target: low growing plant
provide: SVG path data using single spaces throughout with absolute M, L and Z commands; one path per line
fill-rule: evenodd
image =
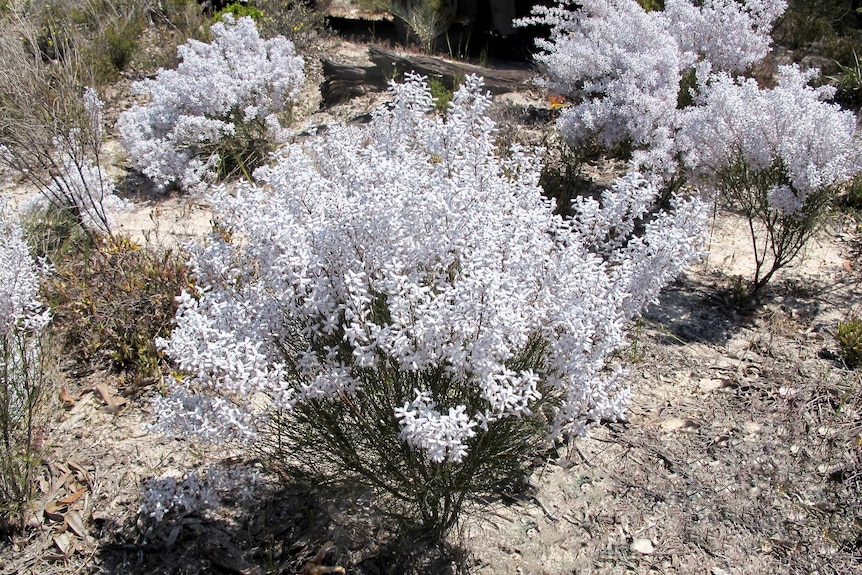
M 835 99 L 843 105 L 847 107 L 859 107 L 862 103 L 862 65 L 859 60 L 858 56 L 854 49 L 853 54 L 853 62 L 848 65 L 844 65 L 836 61 L 839 71 L 839 75 L 829 78 L 836 84 L 836 90 Z
M 31 210 L 23 220 L 32 249 L 52 264 L 52 271 L 42 284 L 43 297 L 50 304 L 57 321 L 57 329 L 69 354 L 85 364 L 113 369 L 124 373 L 130 391 L 158 379 L 160 372 L 160 356 L 154 345 L 154 338 L 168 336 L 177 307 L 175 299 L 181 290 L 189 287 L 188 271 L 180 254 L 170 250 L 158 252 L 140 246 L 123 236 L 86 235 L 67 212 L 49 206 Z
M 182 61 L 176 70 L 160 70 L 154 79 L 135 83 L 134 90 L 150 98 L 150 102 L 123 112 L 119 122 L 121 137 L 133 165 L 162 188 L 174 185 L 189 189 L 208 179 L 225 177 L 239 173 L 249 179 L 253 170 L 266 161 L 276 142 L 284 138 L 281 115 L 288 112 L 304 81 L 303 59 L 295 55 L 293 44 L 281 36 L 265 41 L 259 35 L 254 20 L 248 17 L 236 19 L 225 14 L 223 21 L 212 26 L 213 42 L 207 43 L 191 40 L 177 50 Z
M 862 365 L 862 322 L 857 318 L 852 318 L 847 321 L 838 324 L 837 338 L 840 346 L 841 354 L 848 367 L 854 369 Z
M 424 80 L 408 74 L 405 84 L 394 86 L 394 103 L 375 112 L 368 126 L 333 126 L 325 133 L 282 148 L 274 166 L 258 170 L 258 185 L 240 183 L 235 193 L 216 190 L 211 200 L 221 222 L 218 232 L 192 252 L 191 267 L 198 288 L 183 292 L 175 331 L 160 344 L 182 373 L 154 409 L 165 430 L 248 446 L 263 451 L 269 464 L 320 487 L 337 481 L 374 492 L 382 510 L 398 524 L 439 538 L 455 524 L 462 510 L 481 497 L 497 495 L 521 481 L 533 457 L 557 438 L 584 434 L 592 422 L 623 417 L 628 395 L 615 352 L 624 345 L 624 324 L 657 297 L 659 289 L 700 253 L 707 212 L 701 201 L 676 197 L 673 211 L 646 215 L 659 191 L 637 173 L 630 173 L 598 200 L 580 202 L 578 216 L 568 221 L 554 214 L 555 203 L 542 195 L 538 152 L 515 147 L 502 157 L 494 146 L 495 127 L 486 114 L 490 101 L 477 77 L 467 77 L 444 116 L 431 113 L 434 101 Z

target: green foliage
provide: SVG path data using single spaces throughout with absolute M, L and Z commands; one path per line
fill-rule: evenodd
M 233 122 L 235 129 L 232 134 L 226 134 L 216 143 L 210 145 L 200 144 L 201 156 L 206 157 L 215 154 L 219 158 L 216 171 L 219 180 L 237 177 L 242 177 L 251 183 L 254 170 L 263 165 L 269 160 L 270 155 L 276 148 L 265 122 L 261 117 L 250 120 L 244 120 L 241 110 L 233 110 L 229 116 L 229 121 Z M 285 111 L 280 115 L 284 125 L 289 125 L 291 117 L 291 104 L 287 102 Z
M 174 68 L 177 64 L 177 47 L 191 39 L 202 41 L 210 41 L 209 25 L 211 20 L 203 13 L 201 4 L 195 0 L 148 0 L 144 3 L 133 0 L 105 0 L 109 3 L 128 4 L 137 8 L 142 15 L 144 25 L 137 39 L 137 44 L 146 43 L 148 50 L 134 50 L 129 65 L 142 74 L 152 74 L 159 68 Z
M 664 9 L 664 0 L 637 0 L 639 4 L 643 7 L 645 11 L 659 11 Z
M 856 318 L 852 318 L 845 322 L 840 322 L 838 326 L 837 338 L 840 346 L 842 356 L 847 366 L 853 369 L 862 366 L 862 320 Z
M 454 22 L 456 17 L 455 4 L 446 0 L 392 0 L 388 11 L 401 20 L 408 26 L 418 41 L 422 50 L 428 53 L 433 49 L 436 38 L 448 30 Z
M 44 298 L 51 308 L 67 351 L 81 361 L 125 371 L 128 385 L 135 387 L 155 379 L 159 374 L 159 355 L 154 346 L 154 338 L 168 335 L 176 309 L 175 297 L 190 281 L 183 259 L 171 250 L 159 253 L 146 249 L 123 237 L 87 237 L 70 215 L 54 208 L 32 213 L 24 227 L 35 253 L 43 253 L 53 266 L 53 272 L 43 286 Z
M 506 494 L 513 495 L 524 488 L 533 459 L 547 449 L 548 422 L 553 410 L 561 404 L 561 396 L 550 391 L 532 407 L 533 415 L 503 418 L 489 424 L 488 429 L 467 442 L 468 453 L 462 461 L 434 463 L 400 438 L 400 427 L 394 413 L 401 399 L 411 396 L 413 388 L 446 389 L 453 403 L 464 403 L 468 413 L 484 409 L 483 400 L 449 377 L 442 366 L 420 372 L 404 371 L 393 365 L 382 369 L 365 369 L 360 379 L 362 392 L 338 402 L 328 399 L 300 401 L 292 411 L 276 415 L 268 422 L 260 444 L 261 456 L 271 467 L 322 491 L 362 486 L 373 488 L 380 512 L 391 521 L 395 532 L 409 540 L 439 540 L 452 528 L 461 513 L 472 505 L 482 504 Z M 527 369 L 541 363 L 544 343 L 536 337 L 513 361 L 513 366 Z
M 858 212 L 862 211 L 862 175 L 858 175 L 852 180 L 847 187 L 845 199 L 845 205 L 852 210 Z
M 219 22 L 225 14 L 230 14 L 237 18 L 246 17 L 250 17 L 254 19 L 256 23 L 260 24 L 266 18 L 266 14 L 261 10 L 253 6 L 236 2 L 228 5 L 214 14 L 214 21 Z
M 448 87 L 442 78 L 438 77 L 430 77 L 428 80 L 428 84 L 434 103 L 435 110 L 439 113 L 444 114 L 447 110 L 454 94 L 453 90 Z
M 848 0 L 826 0 L 814 2 L 807 0 L 789 0 L 786 12 L 777 22 L 773 35 L 778 43 L 798 53 L 796 60 L 808 53 L 843 66 L 851 66 L 854 61 L 853 53 L 858 49 L 862 40 L 862 32 L 859 28 L 857 19 Z M 822 65 L 824 74 L 834 74 L 839 68 Z
M 565 216 L 572 216 L 571 202 L 575 197 L 592 192 L 594 187 L 583 174 L 584 151 L 572 149 L 561 137 L 555 137 L 545 143 L 546 154 L 540 178 L 540 184 L 546 196 L 556 201 L 556 212 Z
M 24 215 L 21 222 L 23 230 L 33 256 L 40 259 L 48 259 L 52 261 L 58 258 L 68 258 L 83 250 L 89 250 L 92 246 L 92 238 L 81 226 L 70 212 L 51 203 L 47 207 L 36 209 Z
M 862 67 L 854 47 L 853 54 L 853 65 L 844 65 L 839 62 L 836 63 L 839 69 L 839 75 L 828 78 L 835 83 L 837 91 L 834 99 L 846 107 L 859 107 L 862 103 Z
M 73 47 L 73 32 L 66 19 L 66 13 L 59 5 L 45 4 L 43 12 L 36 16 L 37 27 L 36 44 L 43 60 L 48 61 L 62 59 Z

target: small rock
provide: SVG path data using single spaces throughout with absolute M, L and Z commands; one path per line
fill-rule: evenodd
M 650 539 L 642 538 L 637 538 L 639 539 L 634 539 L 631 545 L 631 550 L 639 553 L 648 555 L 654 553 L 654 547 Z
M 748 421 L 743 424 L 743 429 L 747 432 L 753 434 L 759 433 L 763 427 L 757 423 L 752 421 Z
M 721 388 L 725 385 L 725 381 L 721 379 L 713 378 L 703 378 L 699 380 L 698 386 L 700 390 L 708 393 L 717 390 Z

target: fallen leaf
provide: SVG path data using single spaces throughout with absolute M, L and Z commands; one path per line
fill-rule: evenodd
M 122 405 L 126 403 L 126 400 L 113 394 L 109 388 L 104 384 L 98 384 L 94 387 L 106 404 L 111 412 L 116 413 Z
M 73 532 L 85 541 L 89 541 L 88 535 L 83 523 L 83 520 L 78 512 L 73 509 L 65 514 L 65 523 Z
M 49 502 L 44 509 L 44 516 L 53 521 L 60 522 L 64 521 L 64 517 L 63 513 L 66 507 L 67 506 L 57 503 L 59 502 L 55 500 Z
M 753 434 L 759 433 L 763 427 L 756 422 L 753 421 L 743 422 L 743 429 L 747 432 Z
M 844 260 L 843 262 L 843 266 L 848 272 L 852 272 L 853 270 L 853 268 L 851 262 L 847 260 Z
M 632 550 L 642 554 L 650 554 L 654 553 L 654 548 L 652 543 L 650 539 L 642 538 L 638 538 L 633 541 L 631 545 Z
M 76 471 L 79 480 L 83 483 L 88 485 L 92 483 L 91 478 L 87 470 L 83 466 L 83 465 L 76 461 L 69 458 L 66 463 L 70 466 L 69 467 Z
M 53 537 L 54 544 L 61 553 L 65 556 L 69 556 L 72 548 L 71 541 L 67 533 L 61 533 Z
M 697 430 L 700 426 L 699 424 L 689 419 L 669 418 L 670 419 L 663 420 L 660 425 L 666 431 L 674 431 L 678 430 L 687 431 L 692 431 Z
M 63 498 L 58 500 L 58 503 L 62 505 L 71 505 L 80 498 L 88 491 L 88 487 L 82 487 L 73 493 Z
M 76 401 L 66 389 L 67 388 L 61 388 L 59 395 L 61 401 L 66 409 L 71 409 L 75 405 Z
M 711 392 L 720 389 L 724 388 L 726 386 L 726 382 L 724 379 L 710 378 L 701 378 L 698 384 L 699 389 L 705 392 Z

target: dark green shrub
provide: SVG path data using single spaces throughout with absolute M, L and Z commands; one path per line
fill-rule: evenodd
M 555 200 L 557 204 L 556 212 L 565 216 L 572 215 L 571 201 L 576 197 L 594 191 L 595 188 L 584 175 L 583 170 L 584 159 L 582 150 L 576 150 L 571 147 L 560 137 L 549 140 L 545 145 L 546 153 L 540 179 L 540 184 L 546 196 Z
M 256 0 L 253 5 L 266 15 L 258 24 L 263 37 L 272 37 L 278 35 L 284 36 L 293 42 L 298 53 L 305 55 L 309 54 L 320 48 L 318 40 L 328 34 L 324 15 L 307 3 L 300 0 L 285 1 L 281 0 Z
M 647 11 L 655 11 L 664 9 L 664 0 L 637 0 L 640 5 Z
M 448 109 L 450 103 L 454 94 L 453 90 L 449 88 L 441 78 L 437 77 L 431 77 L 428 81 L 428 85 L 431 92 L 431 95 L 434 100 L 434 104 L 435 110 L 439 113 L 445 113 Z
M 850 65 L 844 65 L 838 62 L 839 74 L 829 78 L 835 83 L 837 90 L 835 96 L 835 100 L 846 107 L 859 107 L 862 103 L 862 66 L 854 48 L 853 55 L 853 63 Z
M 844 199 L 844 203 L 846 207 L 857 212 L 862 211 L 862 176 L 857 176 L 851 181 L 847 187 Z
M 841 351 L 842 356 L 846 364 L 852 369 L 862 366 L 862 321 L 857 318 L 853 318 L 847 321 L 839 323 L 837 335 Z

